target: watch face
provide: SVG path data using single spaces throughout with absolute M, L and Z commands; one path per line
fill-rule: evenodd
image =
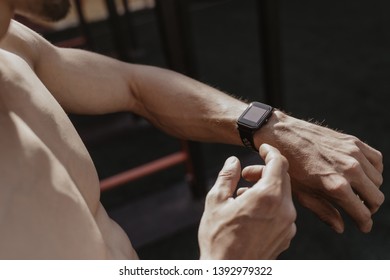
M 238 124 L 249 128 L 252 129 L 258 129 L 263 123 L 268 118 L 272 111 L 272 107 L 268 105 L 262 103 L 256 102 L 254 102 L 250 104 L 250 105 L 244 112 L 240 117 L 238 121 Z
M 263 108 L 260 108 L 255 106 L 251 106 L 247 112 L 242 116 L 243 119 L 256 123 L 258 122 L 267 110 Z

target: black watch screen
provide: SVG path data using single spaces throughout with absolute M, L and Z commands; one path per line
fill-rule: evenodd
M 239 132 L 242 140 L 245 146 L 253 149 L 257 151 L 257 149 L 254 144 L 253 139 L 253 135 L 268 119 L 272 113 L 273 108 L 269 105 L 258 102 L 252 102 L 242 114 L 239 118 L 237 122 Z

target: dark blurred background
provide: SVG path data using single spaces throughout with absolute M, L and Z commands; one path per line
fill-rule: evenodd
M 335 1 L 280 0 L 278 9 L 280 29 L 282 109 L 299 118 L 321 121 L 328 126 L 356 136 L 382 152 L 384 156 L 384 182 L 382 189 L 386 196 L 390 195 L 387 179 L 390 130 L 389 94 L 390 52 L 390 2 L 385 0 L 370 1 L 356 0 Z M 125 229 L 142 259 L 195 259 L 199 257 L 197 238 L 197 228 L 203 209 L 203 199 L 193 197 L 186 179 L 184 165 L 179 165 L 102 193 L 102 201 L 110 216 Z M 266 97 L 264 87 L 264 59 L 260 54 L 266 42 L 259 35 L 259 10 L 255 0 L 190 0 L 188 8 L 188 30 L 198 79 L 223 91 L 250 100 L 264 101 Z M 103 179 L 111 175 L 158 158 L 180 149 L 180 142 L 156 130 L 146 122 L 135 116 L 122 114 L 96 117 L 71 116 L 95 162 L 99 175 Z M 346 229 L 344 234 L 338 235 L 321 222 L 309 211 L 298 206 L 297 234 L 289 250 L 281 255 L 281 259 L 390 259 L 389 217 L 390 204 L 388 199 L 374 217 L 374 227 L 370 234 L 361 234 L 345 214 Z M 113 23 L 105 18 L 88 22 L 90 41 L 94 51 L 121 58 L 115 35 L 125 40 L 125 58 L 132 62 L 169 67 L 161 36 L 161 27 L 151 0 L 146 8 L 131 9 L 128 20 L 119 12 L 119 20 L 126 29 L 113 31 Z M 199 151 L 207 188 L 211 187 L 216 175 L 226 158 L 231 155 L 236 155 L 243 161 L 243 165 L 259 161 L 256 155 L 242 148 L 215 144 L 202 144 Z M 55 31 L 43 32 L 54 43 L 80 33 L 78 25 Z

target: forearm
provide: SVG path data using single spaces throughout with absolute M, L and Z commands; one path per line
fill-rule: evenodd
M 246 104 L 215 89 L 178 73 L 160 68 L 126 63 L 100 55 L 80 50 L 55 48 L 46 41 L 41 40 L 40 48 L 42 55 L 35 66 L 38 75 L 66 111 L 81 114 L 101 114 L 122 111 L 130 111 L 145 117 L 156 126 L 176 137 L 200 141 L 217 142 L 240 145 L 241 143 L 236 127 L 236 120 L 246 108 Z M 56 78 L 52 79 L 54 70 Z
M 204 84 L 182 75 L 171 71 L 153 67 L 136 65 L 132 65 L 132 74 L 130 84 L 131 91 L 133 96 L 136 101 L 132 109 L 136 113 L 143 116 L 149 120 L 155 125 L 168 133 L 177 137 L 182 138 L 200 141 L 214 142 L 241 145 L 241 141 L 236 126 L 236 121 L 247 105 L 243 102 Z

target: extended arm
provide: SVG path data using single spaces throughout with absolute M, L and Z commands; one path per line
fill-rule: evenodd
M 81 50 L 56 48 L 44 40 L 41 45 L 40 56 L 36 64 L 36 69 L 41 79 L 67 112 L 86 114 L 99 114 L 122 111 L 130 111 L 142 116 L 161 129 L 170 134 L 180 138 L 212 142 L 222 142 L 230 144 L 241 144 L 235 125 L 236 120 L 245 108 L 246 104 L 204 84 L 177 73 L 156 67 L 124 63 L 114 59 Z
M 61 104 L 69 112 L 92 114 L 97 114 L 120 111 L 132 111 L 147 118 L 158 127 L 175 136 L 188 139 L 242 145 L 236 127 L 236 120 L 245 109 L 246 104 L 204 84 L 174 72 L 153 67 L 128 64 L 99 55 L 79 50 L 55 48 L 43 39 L 39 39 L 39 49 L 34 66 L 40 78 Z M 267 124 L 256 133 L 255 142 L 258 147 L 263 143 L 268 143 L 278 148 L 290 163 L 290 173 L 293 183 L 293 191 L 301 203 L 313 211 L 323 220 L 329 224 L 338 232 L 342 232 L 344 228 L 343 220 L 336 207 L 341 207 L 355 220 L 361 231 L 368 232 L 372 228 L 372 214 L 376 212 L 385 199 L 379 188 L 383 181 L 382 174 L 383 169 L 381 153 L 372 148 L 355 137 L 288 116 L 280 111 L 275 111 Z

